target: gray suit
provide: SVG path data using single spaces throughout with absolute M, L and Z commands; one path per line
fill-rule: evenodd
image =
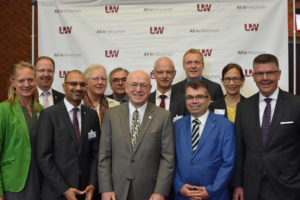
M 152 193 L 157 193 L 168 196 L 172 183 L 174 168 L 174 154 L 175 156 L 173 129 L 170 112 L 160 108 L 148 102 L 137 140 L 136 148 L 133 152 L 130 138 L 129 115 L 129 104 L 125 103 L 119 106 L 108 109 L 105 114 L 103 122 L 100 145 L 98 169 L 99 187 L 99 193 L 105 192 L 114 191 L 118 200 L 126 200 L 130 186 L 135 200 L 140 200 L 149 199 Z

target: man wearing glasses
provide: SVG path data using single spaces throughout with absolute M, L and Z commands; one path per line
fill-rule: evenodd
M 185 110 L 185 101 L 182 95 L 172 92 L 172 88 L 171 88 L 173 80 L 176 74 L 176 71 L 173 63 L 171 59 L 167 57 L 161 57 L 156 60 L 156 61 L 154 65 L 153 73 L 156 80 L 157 85 L 157 89 L 152 93 L 150 95 L 148 100 L 155 105 L 170 111 L 172 115 L 173 120 L 174 118 L 175 117 L 184 116 L 186 111 Z
M 283 199 L 296 200 L 300 199 L 300 106 L 300 98 L 281 90 L 278 86 L 281 74 L 278 61 L 274 55 L 268 54 L 261 54 L 256 57 L 253 62 L 253 67 L 254 71 L 253 78 L 259 90 L 260 91 L 239 104 L 237 108 L 236 122 L 237 148 L 237 160 L 235 172 L 233 179 L 233 186 L 235 187 L 234 196 L 235 200 L 245 200 L 249 199 L 254 200 L 279 200 Z
M 37 160 L 43 176 L 41 188 L 41 200 L 60 200 L 65 199 L 69 200 L 73 199 L 80 200 L 92 200 L 94 190 L 97 185 L 97 165 L 100 134 L 100 127 L 97 112 L 80 104 L 86 92 L 86 83 L 83 73 L 77 70 L 74 70 L 67 73 L 63 86 L 64 91 L 66 95 L 63 101 L 42 111 L 38 122 L 37 131 Z
M 64 94 L 61 93 L 51 88 L 54 78 L 55 67 L 55 63 L 53 59 L 49 57 L 45 56 L 40 56 L 42 57 L 38 57 L 36 61 L 34 66 L 36 82 L 39 95 L 39 103 L 43 105 L 45 109 L 46 108 L 55 104 L 59 103 L 64 98 Z
M 109 76 L 109 80 L 111 88 L 113 92 L 111 95 L 107 95 L 107 97 L 115 100 L 120 102 L 121 104 L 127 102 L 128 100 L 128 96 L 125 91 L 125 86 L 127 77 L 129 73 L 127 70 L 120 67 L 118 68 L 116 68 L 110 72 Z
M 228 185 L 231 179 L 233 172 L 235 160 L 236 146 L 234 127 L 230 121 L 223 117 L 210 112 L 208 108 L 211 98 L 204 80 L 193 80 L 187 83 L 185 96 L 187 108 L 190 114 L 179 120 L 174 123 L 176 158 L 176 167 L 173 184 L 174 184 L 175 200 L 202 199 L 210 199 L 229 200 L 229 196 Z
M 174 155 L 175 157 L 173 129 L 170 112 L 160 108 L 147 101 L 151 90 L 150 76 L 143 71 L 139 70 L 130 73 L 127 78 L 126 85 L 126 91 L 129 97 L 129 102 L 124 103 L 119 106 L 108 109 L 104 116 L 100 145 L 98 169 L 99 191 L 102 195 L 102 200 L 164 200 L 169 193 L 172 183 L 174 168 Z

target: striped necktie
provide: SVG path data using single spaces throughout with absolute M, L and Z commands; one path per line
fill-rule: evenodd
M 199 130 L 200 128 L 200 121 L 197 119 L 195 119 L 191 122 L 193 123 L 192 132 L 192 146 L 193 152 L 195 152 L 198 146 L 198 142 L 200 138 Z

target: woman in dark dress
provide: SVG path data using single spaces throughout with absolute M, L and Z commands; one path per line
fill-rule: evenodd
M 40 186 L 39 188 L 40 176 L 35 155 L 36 134 L 35 129 L 38 115 L 42 108 L 37 102 L 38 95 L 35 83 L 33 67 L 30 63 L 21 61 L 21 62 L 14 66 L 11 73 L 8 95 L 8 99 L 0 104 L 0 186 L 0 200 L 40 200 Z

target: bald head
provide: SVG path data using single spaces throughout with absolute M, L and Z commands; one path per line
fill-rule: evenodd
M 136 108 L 138 108 L 142 106 L 146 103 L 148 98 L 150 94 L 151 88 L 150 76 L 145 72 L 141 70 L 137 70 L 132 72 L 128 75 L 125 88 L 129 98 L 130 103 Z
M 173 62 L 170 58 L 166 57 L 160 57 L 160 58 L 156 60 L 154 67 L 153 73 L 157 83 L 157 89 L 163 94 L 164 94 L 170 90 L 173 80 L 176 74 L 176 71 Z

